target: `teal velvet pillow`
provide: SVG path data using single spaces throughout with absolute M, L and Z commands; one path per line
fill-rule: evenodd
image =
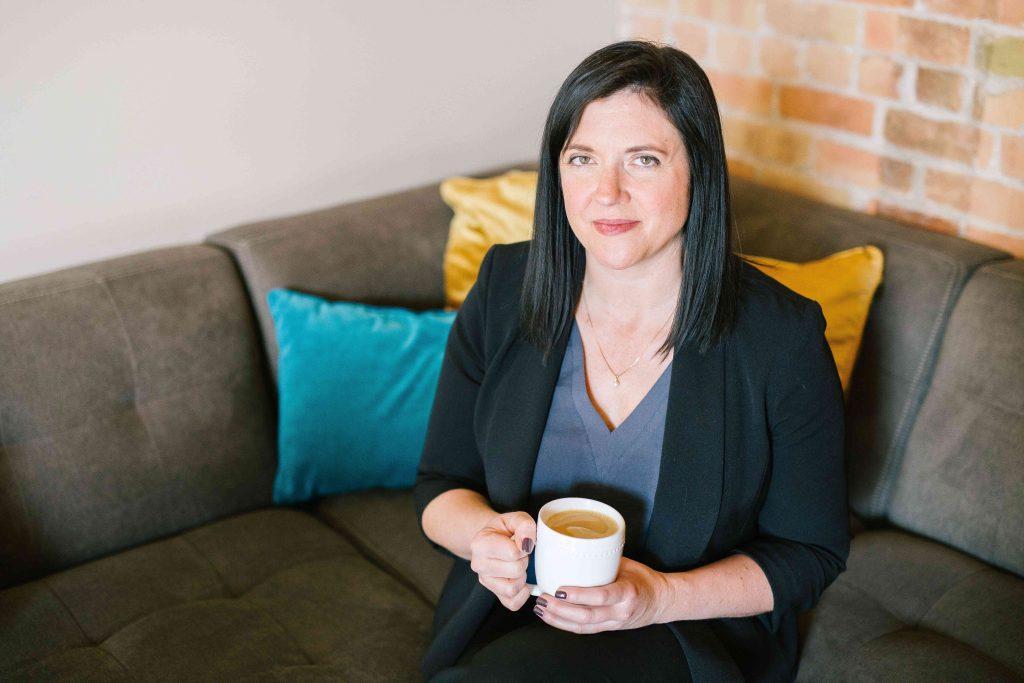
M 456 312 L 434 311 L 417 312 L 395 307 L 377 307 L 354 302 L 334 301 L 278 287 L 267 292 L 278 345 L 279 459 L 273 492 L 274 504 L 292 504 L 316 497 L 376 487 L 401 488 L 413 485 L 447 340 Z

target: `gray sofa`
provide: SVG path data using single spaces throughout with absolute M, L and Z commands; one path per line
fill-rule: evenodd
M 451 215 L 434 184 L 396 194 L 233 228 L 210 236 L 205 242 L 139 253 L 0 284 L 0 680 L 206 679 L 211 680 L 416 680 L 418 659 L 431 636 L 432 610 L 451 561 L 429 547 L 418 526 L 410 490 L 372 490 L 279 509 L 270 504 L 276 445 L 275 343 L 265 298 L 268 289 L 282 285 L 333 298 L 422 309 L 443 306 L 442 253 Z M 800 261 L 871 242 L 886 253 L 885 280 L 872 307 L 848 402 L 848 469 L 854 538 L 847 570 L 826 592 L 817 608 L 802 615 L 801 680 L 1021 680 L 1024 675 L 1024 390 L 1024 263 L 998 250 L 842 210 L 735 179 L 734 199 L 744 252 Z

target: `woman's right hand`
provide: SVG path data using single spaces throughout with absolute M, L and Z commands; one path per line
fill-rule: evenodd
M 501 603 L 511 611 L 518 611 L 530 596 L 530 589 L 526 584 L 526 572 L 530 554 L 535 546 L 536 522 L 527 512 L 517 511 L 496 515 L 476 533 L 470 543 L 470 568 L 478 574 L 480 583 L 497 596 Z

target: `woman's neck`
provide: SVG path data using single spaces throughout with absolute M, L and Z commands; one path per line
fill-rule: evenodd
M 604 267 L 588 255 L 583 287 L 586 304 L 584 315 L 588 308 L 595 321 L 599 319 L 606 325 L 613 325 L 618 331 L 627 332 L 646 327 L 656 321 L 658 326 L 674 311 L 678 300 L 682 276 L 680 256 L 681 242 L 677 242 L 680 246 L 674 249 L 667 248 L 653 258 L 624 270 L 617 270 Z

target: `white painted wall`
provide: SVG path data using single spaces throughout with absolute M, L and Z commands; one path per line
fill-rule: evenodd
M 537 157 L 546 110 L 563 78 L 590 52 L 616 39 L 618 12 L 616 0 L 450 0 L 386 2 L 337 0 L 179 0 L 175 2 L 0 0 L 0 282 L 154 247 L 201 241 L 206 234 L 243 222 L 290 214 L 409 187 L 444 177 Z

